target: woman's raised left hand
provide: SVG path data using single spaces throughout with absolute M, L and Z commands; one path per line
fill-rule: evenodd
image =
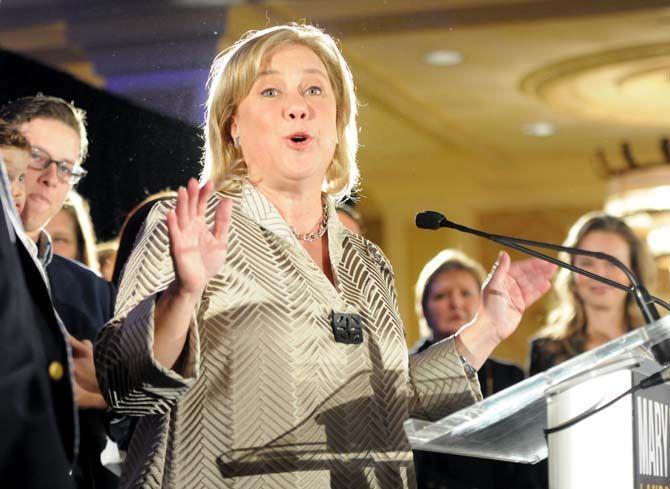
M 556 265 L 534 258 L 512 262 L 507 252 L 501 252 L 491 271 L 482 291 L 482 301 L 478 313 L 473 322 L 461 329 L 457 336 L 457 348 L 474 367 L 479 368 L 497 345 L 512 334 L 517 327 L 525 310 L 551 288 L 551 279 L 556 270 Z
M 196 179 L 190 179 L 186 187 L 178 189 L 176 207 L 167 213 L 167 226 L 169 241 L 169 249 L 175 274 L 175 278 L 157 301 L 154 313 L 153 353 L 157 361 L 168 368 L 172 368 L 183 351 L 194 311 L 209 280 L 219 272 L 225 263 L 228 246 L 228 236 L 231 224 L 232 200 L 228 198 L 222 198 L 216 207 L 213 225 L 209 226 L 205 217 L 208 199 L 213 191 L 213 185 L 211 181 L 199 188 Z
M 482 313 L 486 315 L 491 326 L 497 335 L 498 341 L 502 341 L 511 335 L 518 325 L 525 310 L 551 289 L 551 280 L 557 267 L 550 263 L 535 258 L 531 258 L 512 262 L 507 252 L 501 252 L 489 275 L 482 292 Z
M 196 180 L 191 178 L 185 188 L 181 187 L 178 191 L 176 207 L 167 213 L 167 222 L 171 256 L 175 272 L 175 286 L 179 292 L 199 296 L 210 279 L 219 272 L 225 262 L 228 244 L 228 233 L 231 221 L 232 199 L 222 198 L 216 209 L 213 228 L 208 227 L 205 217 L 207 201 L 213 190 L 213 185 L 210 180 L 200 189 Z

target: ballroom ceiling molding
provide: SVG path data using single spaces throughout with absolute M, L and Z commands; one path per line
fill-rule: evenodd
M 667 127 L 670 122 L 670 42 L 625 47 L 573 57 L 543 66 L 527 75 L 520 83 L 521 91 L 536 97 L 553 108 L 580 117 L 609 123 L 614 122 L 652 126 Z
M 668 0 L 541 0 L 432 0 L 383 2 L 359 0 L 353 8 L 345 8 L 342 1 L 320 0 L 301 1 L 289 0 L 276 0 L 268 2 L 250 2 L 265 6 L 267 3 L 272 11 L 299 12 L 310 22 L 315 21 L 324 29 L 339 36 L 359 36 L 399 34 L 403 32 L 434 29 L 461 28 L 514 23 L 523 23 L 575 18 L 598 15 L 623 14 L 648 9 L 668 7 Z

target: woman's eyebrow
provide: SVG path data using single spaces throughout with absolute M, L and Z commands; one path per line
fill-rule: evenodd
M 307 68 L 303 70 L 303 73 L 312 74 L 316 74 L 321 76 L 326 77 L 325 73 L 321 70 L 317 68 Z M 275 75 L 281 73 L 277 70 L 261 70 L 263 71 L 259 72 L 258 77 L 264 76 Z
M 325 73 L 323 73 L 323 71 L 317 68 L 309 68 L 302 71 L 306 72 L 304 73 L 313 74 L 317 74 L 321 76 L 326 77 Z

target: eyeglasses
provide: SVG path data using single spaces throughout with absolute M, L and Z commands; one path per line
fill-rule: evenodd
M 64 160 L 60 161 L 52 159 L 49 153 L 38 147 L 33 146 L 31 149 L 31 158 L 28 166 L 33 169 L 38 170 L 46 170 L 52 163 L 56 164 L 58 178 L 62 181 L 73 185 L 79 182 L 87 173 L 87 171 L 80 167 L 76 167 L 74 163 Z

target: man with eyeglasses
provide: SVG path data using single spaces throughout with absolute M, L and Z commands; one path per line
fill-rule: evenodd
M 66 160 L 61 161 L 53 159 L 49 153 L 37 146 L 31 146 L 31 158 L 29 166 L 33 169 L 41 171 L 47 169 L 52 164 L 56 165 L 56 170 L 59 180 L 66 182 L 72 185 L 76 185 L 87 173 L 85 169 L 76 166 L 73 162 Z
M 106 405 L 97 388 L 90 350 L 82 341 L 94 341 L 97 333 L 112 316 L 114 293 L 111 285 L 85 266 L 52 253 L 50 238 L 44 229 L 50 219 L 59 212 L 69 191 L 87 173 L 81 166 L 87 154 L 88 143 L 83 112 L 60 98 L 39 95 L 18 99 L 0 108 L 0 118 L 14 126 L 29 141 L 31 152 L 25 178 L 26 200 L 21 219 L 26 233 L 34 245 L 32 252 L 46 269 L 55 307 L 72 339 L 75 380 L 75 396 L 79 409 L 81 428 L 79 460 L 74 472 L 78 488 L 111 488 L 116 486 L 116 478 L 100 465 L 100 453 L 105 443 L 103 411 Z

